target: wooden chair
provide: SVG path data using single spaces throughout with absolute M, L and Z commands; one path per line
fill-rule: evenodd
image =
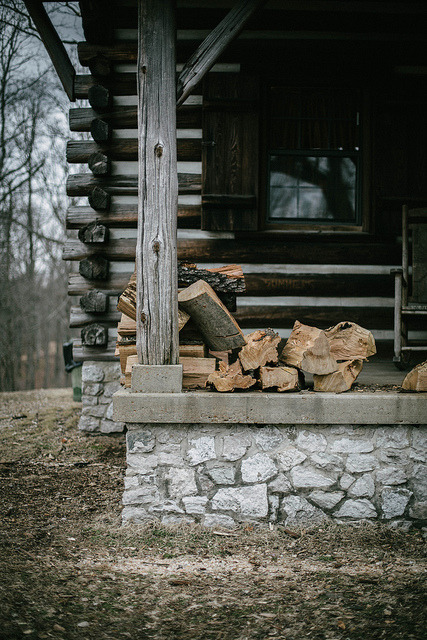
M 394 340 L 394 361 L 397 368 L 402 369 L 406 368 L 409 363 L 411 352 L 420 351 L 427 351 L 427 344 L 410 344 L 408 337 L 408 321 L 415 317 L 424 317 L 426 331 L 427 329 L 427 208 L 420 208 L 410 209 L 405 204 L 402 209 L 402 267 L 391 271 L 395 274 Z

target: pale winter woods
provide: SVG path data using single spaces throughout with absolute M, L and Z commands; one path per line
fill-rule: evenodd
M 16 0 L 0 0 L 0 327 L 0 391 L 69 385 L 63 366 L 62 344 L 68 337 L 67 268 L 61 257 L 67 199 L 65 193 L 66 166 L 65 143 L 68 136 L 67 114 L 68 100 L 61 88 L 45 51 L 28 17 L 23 3 Z M 61 8 L 53 3 L 49 10 L 55 25 L 65 27 L 74 36 L 73 22 L 74 4 Z

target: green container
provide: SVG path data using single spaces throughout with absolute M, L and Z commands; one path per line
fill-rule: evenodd
M 82 366 L 76 366 L 71 371 L 71 376 L 73 392 L 73 400 L 76 402 L 81 402 L 82 398 Z

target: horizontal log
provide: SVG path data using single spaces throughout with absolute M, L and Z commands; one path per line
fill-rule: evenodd
M 245 276 L 247 296 L 300 296 L 343 297 L 375 297 L 379 295 L 386 297 L 394 296 L 394 281 L 391 275 L 374 275 L 368 274 L 364 275 L 342 274 L 282 274 L 273 272 L 258 274 L 251 273 Z
M 77 295 L 83 295 L 92 290 L 95 290 L 110 296 L 118 296 L 123 292 L 127 285 L 132 274 L 131 272 L 127 273 L 113 274 L 104 280 L 89 280 L 77 273 L 72 273 L 69 275 L 68 286 L 68 295 L 72 296 Z
M 118 358 L 114 356 L 116 345 L 116 340 L 110 338 L 106 347 L 92 347 L 82 346 L 82 341 L 76 338 L 73 342 L 73 359 L 77 362 L 86 360 L 101 361 L 112 361 L 119 362 Z
M 291 328 L 296 320 L 308 325 L 317 327 L 321 329 L 326 329 L 342 321 L 351 321 L 371 330 L 379 329 L 384 330 L 392 330 L 394 325 L 394 308 L 380 307 L 360 307 L 348 306 L 332 307 L 310 306 L 264 306 L 247 306 L 238 308 L 234 315 L 241 328 Z
M 112 95 L 119 96 L 136 95 L 136 73 L 116 73 L 102 80 L 102 85 L 109 89 Z M 75 95 L 76 99 L 87 99 L 89 90 L 93 86 L 99 84 L 99 79 L 91 75 L 84 75 L 78 74 L 75 78 Z
M 272 240 L 267 243 L 246 242 L 228 239 L 216 240 L 178 240 L 178 259 L 185 262 L 202 262 L 271 264 L 326 264 L 395 265 L 399 263 L 400 257 L 399 246 L 394 244 L 374 244 L 350 243 L 346 244 L 324 243 L 314 241 L 298 242 Z M 136 240 L 128 239 L 112 240 L 107 247 L 101 249 L 103 256 L 111 260 L 134 260 Z M 91 249 L 75 240 L 70 239 L 65 242 L 64 249 L 64 259 L 73 260 L 79 260 L 92 254 Z
M 67 195 L 71 197 L 84 196 L 88 196 L 95 187 L 99 187 L 111 196 L 118 195 L 138 195 L 138 176 L 115 175 L 107 177 L 103 177 L 95 176 L 89 173 L 70 175 L 67 180 L 66 189 Z M 194 194 L 200 192 L 201 188 L 201 178 L 199 174 L 178 173 L 178 185 L 180 194 Z
M 85 313 L 80 307 L 74 306 L 76 307 L 71 307 L 70 314 L 70 322 L 69 324 L 70 328 L 79 328 L 84 327 L 96 322 L 109 327 L 113 327 L 117 325 L 121 317 L 121 313 L 115 310 L 112 310 L 106 313 L 98 314 Z
M 137 228 L 138 212 L 138 205 L 113 204 L 108 212 L 102 212 L 96 211 L 90 207 L 80 206 L 75 206 L 69 207 L 66 217 L 66 227 L 69 229 L 78 229 L 83 226 L 92 222 L 96 221 L 109 227 L 122 228 Z M 178 205 L 178 228 L 200 228 L 201 216 L 201 209 L 199 205 Z
M 136 63 L 137 59 L 137 43 L 130 41 L 123 41 L 118 43 L 114 43 L 108 46 L 98 45 L 86 42 L 78 42 L 77 49 L 79 60 L 82 66 L 88 66 L 91 60 L 98 55 L 102 55 L 107 59 L 116 63 Z
M 106 155 L 112 160 L 117 160 L 138 161 L 138 140 L 133 138 L 120 138 L 106 142 L 78 141 L 72 140 L 67 142 L 66 154 L 67 162 L 72 163 L 83 163 L 88 162 L 91 156 L 95 153 L 101 152 Z M 201 139 L 180 139 L 177 140 L 177 157 L 179 161 L 201 161 Z
M 98 117 L 111 124 L 111 128 L 126 129 L 137 129 L 137 106 L 115 107 L 112 111 L 99 113 L 90 108 L 72 108 L 69 112 L 69 125 L 71 131 L 84 132 L 89 132 L 93 120 Z M 195 129 L 201 128 L 202 124 L 201 120 L 202 116 L 201 106 L 184 105 L 177 110 L 177 128 Z

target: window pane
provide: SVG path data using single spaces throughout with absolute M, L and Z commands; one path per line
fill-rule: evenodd
M 270 217 L 276 219 L 301 219 L 334 220 L 344 222 L 351 222 L 356 220 L 356 165 L 354 159 L 349 157 L 325 156 L 310 156 L 286 154 L 272 156 L 270 164 L 270 182 L 269 186 L 270 204 Z

